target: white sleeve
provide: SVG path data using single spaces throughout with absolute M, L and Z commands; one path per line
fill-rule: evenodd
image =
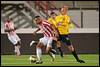
M 4 29 L 8 29 L 8 24 L 6 22 L 4 25 Z

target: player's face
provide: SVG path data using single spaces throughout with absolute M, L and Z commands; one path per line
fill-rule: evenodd
M 57 16 L 54 14 L 52 14 L 51 17 L 54 18 Z
M 66 15 L 68 10 L 68 8 L 69 7 L 65 6 L 61 9 L 61 14 L 64 15 Z
M 43 20 L 39 17 L 37 18 L 35 18 L 35 22 L 36 24 L 40 24 L 42 21 Z

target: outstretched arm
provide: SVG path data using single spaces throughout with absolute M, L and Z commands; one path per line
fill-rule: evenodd
M 37 30 L 33 32 L 33 36 L 34 35 L 41 29 L 39 27 Z
M 52 26 L 54 33 L 58 38 L 59 36 L 59 32 L 57 28 L 52 24 L 51 28 Z

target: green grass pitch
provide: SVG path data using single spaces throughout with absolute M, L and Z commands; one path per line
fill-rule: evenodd
M 44 55 L 42 56 L 43 62 L 43 64 L 34 64 L 36 63 L 30 64 L 29 61 L 29 56 L 31 55 L 22 55 L 19 57 L 14 56 L 16 55 L 1 55 L 1 66 L 99 66 L 99 55 L 97 54 L 81 54 L 78 56 L 86 62 L 87 63 L 80 63 L 76 62 L 76 61 L 72 55 L 70 54 L 66 55 L 65 54 L 63 58 L 62 58 L 58 55 L 57 54 L 54 62 L 51 62 L 51 57 L 48 55 Z

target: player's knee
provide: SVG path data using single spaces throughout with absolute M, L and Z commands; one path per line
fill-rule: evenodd
M 16 46 L 19 48 L 22 46 L 18 45 Z
M 50 53 L 49 52 L 51 48 L 52 47 L 47 47 L 46 49 L 46 53 Z
M 42 44 L 40 43 L 39 42 L 36 46 L 36 48 L 42 48 Z
M 38 44 L 37 43 L 36 48 L 40 48 L 40 45 Z
M 21 41 L 18 41 L 16 45 L 17 47 L 18 45 L 21 46 Z
M 71 51 L 74 51 L 74 48 L 72 46 Z
M 18 43 L 16 43 L 15 46 L 18 46 Z
M 21 45 L 21 40 L 19 42 Z
M 74 47 L 71 45 L 69 46 L 68 47 L 70 51 L 74 51 Z
M 61 42 L 59 41 L 57 41 L 57 47 L 61 47 Z
M 60 48 L 62 46 L 58 44 L 57 43 L 57 48 Z
M 46 53 L 50 52 L 49 51 L 48 47 L 46 50 Z

